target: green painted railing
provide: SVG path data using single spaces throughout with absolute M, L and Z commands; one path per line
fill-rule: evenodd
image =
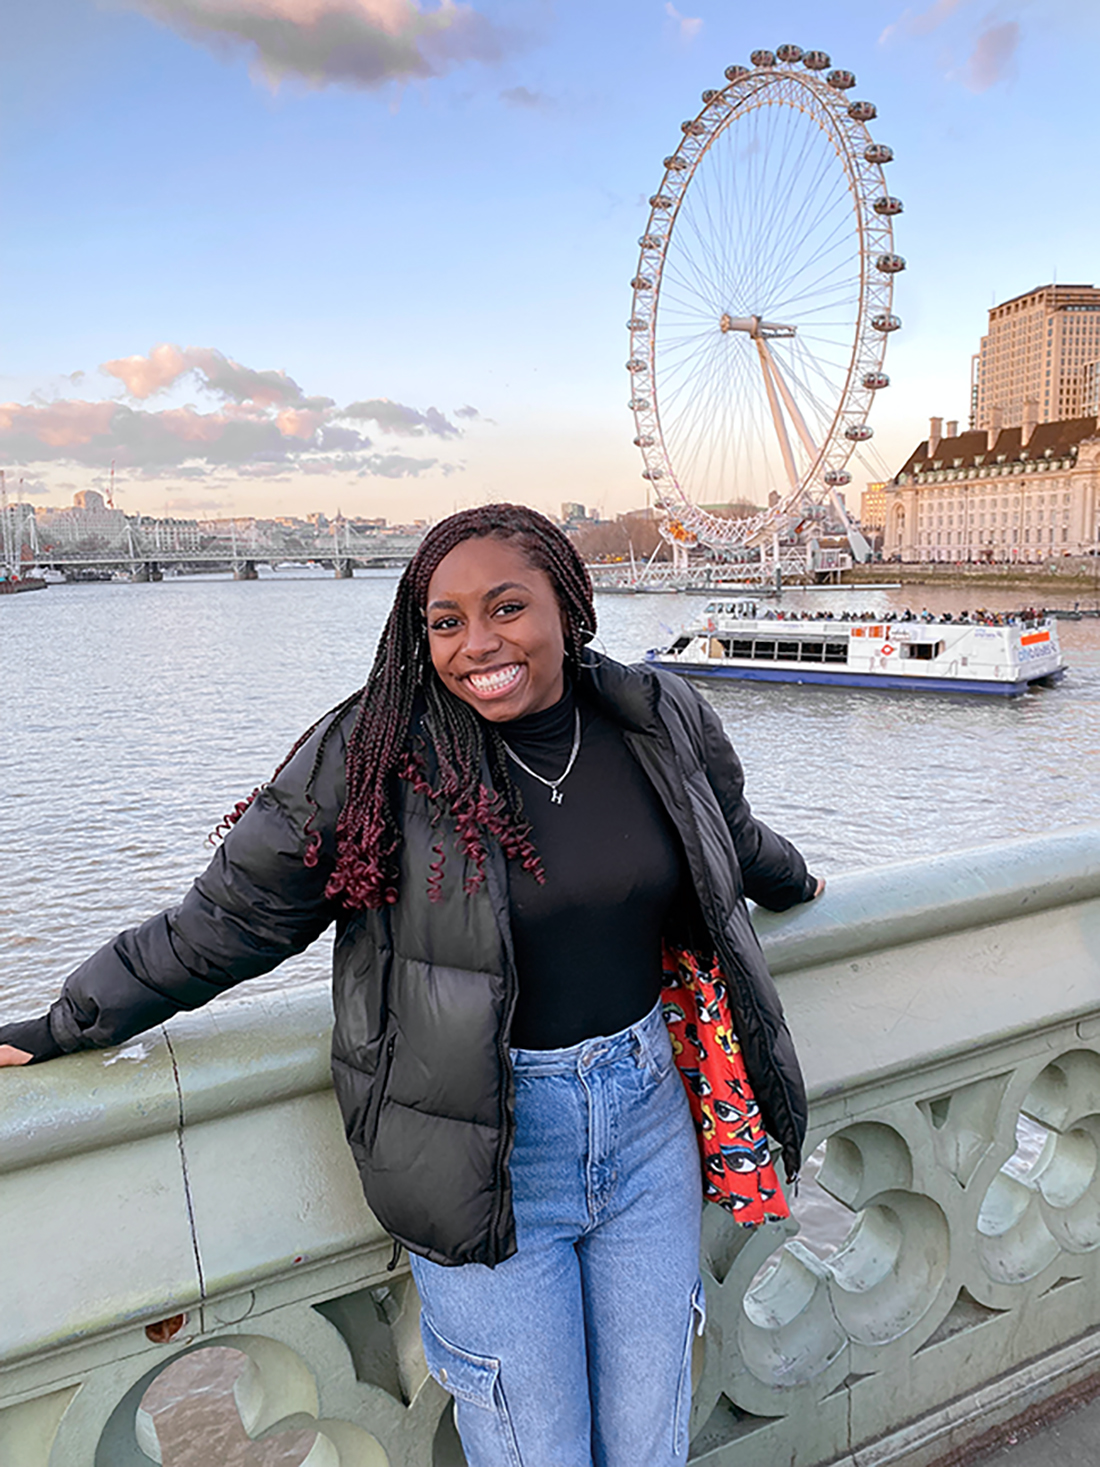
M 812 1088 L 811 1149 L 825 1143 L 811 1217 L 832 1208 L 833 1250 L 816 1224 L 799 1238 L 790 1224 L 749 1232 L 708 1207 L 703 1255 L 709 1321 L 697 1354 L 693 1459 L 727 1467 L 925 1464 L 1100 1369 L 1100 830 L 1078 830 L 835 878 L 822 902 L 780 916 L 756 915 Z M 248 1462 L 248 1438 L 295 1432 L 307 1467 L 444 1467 L 460 1461 L 443 1389 L 427 1374 L 417 1338 L 415 1293 L 403 1264 L 389 1273 L 390 1243 L 364 1205 L 327 1076 L 329 996 L 316 986 L 219 1004 L 115 1050 L 0 1074 L 0 1463 L 5 1467 L 126 1467 L 208 1461 L 195 1446 L 221 1409 L 240 1439 L 224 1461 Z M 175 1402 L 168 1381 L 217 1363 L 203 1391 Z

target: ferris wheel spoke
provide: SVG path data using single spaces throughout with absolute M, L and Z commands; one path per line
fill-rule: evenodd
M 813 290 L 813 281 L 824 281 L 840 272 L 847 272 L 843 278 L 851 283 L 858 296 L 860 273 L 853 269 L 850 250 L 845 248 L 850 230 L 850 220 L 838 219 L 829 233 L 821 239 L 813 253 L 797 263 L 797 267 L 789 270 L 787 278 L 790 288 L 801 283 L 804 290 Z M 811 277 L 809 283 L 802 279 L 807 276 Z M 813 271 L 818 271 L 816 276 L 810 276 Z

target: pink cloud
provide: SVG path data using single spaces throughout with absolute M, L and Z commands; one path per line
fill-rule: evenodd
M 933 4 L 923 11 L 914 14 L 911 10 L 906 10 L 898 21 L 887 26 L 879 37 L 879 44 L 885 44 L 898 32 L 911 35 L 927 35 L 934 31 L 968 0 L 934 0 Z
M 432 77 L 468 61 L 494 62 L 516 43 L 513 37 L 470 5 L 443 0 L 434 9 L 425 11 L 415 0 L 127 0 L 133 6 L 190 38 L 217 48 L 229 39 L 251 47 L 259 72 L 273 86 L 290 74 L 316 87 L 338 84 L 356 87 L 376 87 L 393 78 Z
M 312 439 L 315 434 L 325 421 L 326 414 L 315 410 L 300 410 L 287 408 L 278 414 L 276 421 L 280 431 L 284 436 L 302 439 Z
M 677 24 L 680 39 L 685 42 L 689 42 L 695 39 L 703 27 L 703 19 L 688 17 L 681 14 L 671 2 L 671 0 L 666 0 L 665 11 L 667 16 Z
M 0 441 L 9 436 L 32 435 L 43 447 L 56 450 L 81 447 L 88 444 L 109 431 L 116 405 L 109 402 L 89 402 L 77 400 L 61 400 L 45 405 L 21 405 L 12 403 L 0 405 Z
M 308 396 L 285 371 L 249 369 L 216 350 L 161 343 L 146 354 L 110 360 L 102 369 L 125 387 L 131 401 L 62 399 L 0 404 L 0 461 L 27 465 L 61 461 L 105 469 L 113 461 L 121 471 L 153 478 L 171 474 L 201 479 L 228 469 L 237 475 L 267 477 L 292 470 L 392 477 L 428 472 L 439 460 L 378 453 L 362 421 L 372 421 L 386 434 L 449 439 L 461 437 L 459 428 L 433 406 L 422 410 L 385 398 L 367 399 L 342 408 L 329 396 Z M 211 411 L 203 411 L 191 404 L 153 410 L 141 404 L 192 372 L 204 388 L 222 400 Z
M 154 347 L 146 357 L 135 355 L 106 362 L 101 365 L 101 371 L 120 380 L 130 396 L 143 400 L 169 386 L 189 369 L 185 355 L 178 347 L 168 343 L 162 343 Z
M 1020 40 L 1020 26 L 1015 20 L 991 26 L 981 33 L 967 62 L 964 77 L 966 86 L 973 92 L 980 93 L 989 89 L 1008 74 Z
M 303 393 L 299 385 L 282 369 L 258 370 L 246 367 L 213 348 L 190 347 L 183 349 L 173 343 L 162 343 L 153 347 L 147 356 L 135 355 L 102 363 L 100 370 L 120 380 L 131 397 L 142 401 L 171 386 L 187 373 L 194 372 L 203 387 L 214 394 L 237 402 L 273 406 L 303 402 Z

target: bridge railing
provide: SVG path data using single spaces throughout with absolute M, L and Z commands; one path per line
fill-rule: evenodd
M 819 905 L 756 918 L 810 1079 L 815 1180 L 796 1205 L 805 1225 L 777 1224 L 752 1232 L 708 1207 L 702 1260 L 709 1319 L 696 1353 L 693 1458 L 715 1464 L 926 1464 L 1100 1369 L 1100 831 L 1083 829 L 839 877 Z M 0 1074 L 0 1462 L 17 1467 L 126 1467 L 178 1460 L 181 1442 L 217 1432 L 294 1437 L 310 1467 L 441 1467 L 461 1461 L 443 1389 L 427 1372 L 417 1338 L 415 1293 L 404 1262 L 389 1272 L 390 1244 L 363 1202 L 328 1081 L 328 993 L 310 986 L 216 1005 L 116 1050 Z

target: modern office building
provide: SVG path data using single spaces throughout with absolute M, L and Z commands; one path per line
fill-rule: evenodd
M 1100 290 L 1091 285 L 1049 285 L 1039 287 L 990 309 L 988 330 L 972 363 L 970 428 L 982 430 L 1021 427 L 1029 416 L 1036 423 L 1061 422 L 1099 414 L 1097 394 L 1100 383 Z
M 867 484 L 861 495 L 859 523 L 865 529 L 883 529 L 885 522 L 885 511 L 887 482 L 876 482 Z
M 1097 554 L 1100 543 L 1100 424 L 1095 416 L 1037 424 L 1029 417 L 1022 426 L 959 432 L 958 423 L 932 418 L 928 439 L 920 444 L 887 489 L 883 554 L 907 562 L 1039 562 L 1068 555 Z

